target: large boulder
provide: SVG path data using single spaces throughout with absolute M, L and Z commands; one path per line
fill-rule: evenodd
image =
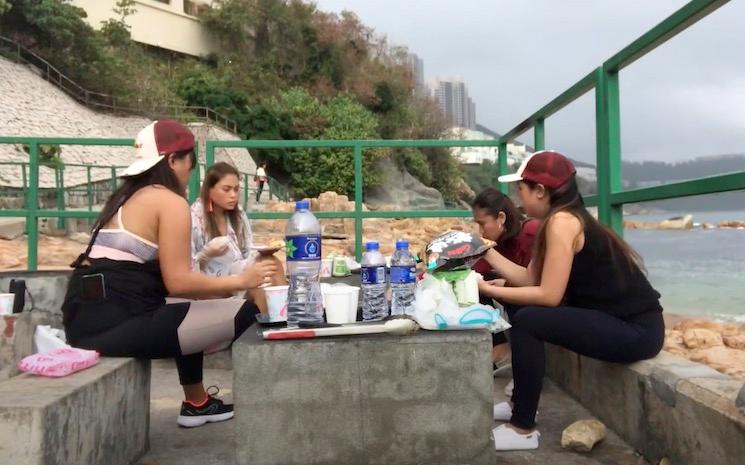
M 693 216 L 689 214 L 683 216 L 675 217 L 662 221 L 659 225 L 659 229 L 673 229 L 677 230 L 688 229 L 693 229 Z
M 365 193 L 365 202 L 371 210 L 379 210 L 386 205 L 393 205 L 397 209 L 409 210 L 414 209 L 420 210 L 427 209 L 444 209 L 444 201 L 440 192 L 433 188 L 424 185 L 405 170 L 398 167 L 395 160 L 388 159 L 380 162 L 379 166 L 381 170 L 382 184 L 368 189 Z

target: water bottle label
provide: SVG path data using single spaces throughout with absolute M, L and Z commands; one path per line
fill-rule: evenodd
M 416 268 L 412 266 L 392 266 L 390 273 L 390 280 L 391 284 L 405 284 L 414 283 L 416 278 Z
M 386 284 L 386 273 L 385 266 L 371 266 L 369 267 L 363 267 L 361 270 L 361 280 L 362 284 Z
M 321 260 L 321 239 L 320 235 L 310 235 L 308 236 L 294 236 L 286 238 L 287 258 L 288 261 L 302 261 Z

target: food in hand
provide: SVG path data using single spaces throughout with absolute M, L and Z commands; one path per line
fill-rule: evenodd
M 274 240 L 269 243 L 268 247 L 271 248 L 276 248 L 281 249 L 285 247 L 285 242 L 282 240 L 277 239 L 279 240 Z

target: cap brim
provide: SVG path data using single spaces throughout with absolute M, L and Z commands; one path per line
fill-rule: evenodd
M 135 176 L 143 173 L 154 167 L 154 166 L 164 158 L 161 156 L 156 157 L 141 159 L 137 160 L 128 166 L 119 176 L 124 177 Z
M 514 174 L 510 174 L 498 177 L 498 182 L 504 183 L 520 181 L 524 179 L 523 178 L 522 176 L 516 173 L 512 173 Z

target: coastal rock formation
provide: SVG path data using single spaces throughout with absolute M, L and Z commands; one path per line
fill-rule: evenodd
M 580 420 L 570 425 L 562 432 L 561 441 L 561 448 L 582 452 L 587 452 L 591 451 L 595 444 L 601 441 L 606 437 L 607 431 L 605 425 L 601 422 L 594 419 L 588 420 Z
M 702 319 L 689 319 L 678 322 L 666 331 L 666 337 L 663 349 L 669 352 L 709 366 L 721 372 L 737 378 L 745 380 L 745 325 L 724 324 Z
M 675 230 L 684 229 L 693 229 L 693 216 L 689 214 L 681 217 L 676 217 L 665 220 L 659 223 L 659 229 L 671 229 Z

